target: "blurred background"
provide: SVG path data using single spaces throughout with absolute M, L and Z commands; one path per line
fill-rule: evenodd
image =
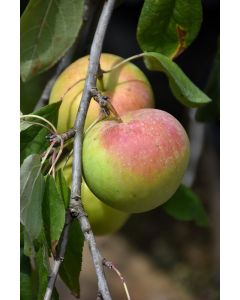
M 167 111 L 176 117 L 185 127 L 190 137 L 192 149 L 192 155 L 187 173 L 184 179 L 185 184 L 192 187 L 202 201 L 210 219 L 210 227 L 199 227 L 192 222 L 186 222 L 178 221 L 167 215 L 160 207 L 150 212 L 133 215 L 120 231 L 113 236 L 101 237 L 97 239 L 98 244 L 103 256 L 112 261 L 121 271 L 127 283 L 132 299 L 139 300 L 214 300 L 219 299 L 219 128 L 219 74 L 215 72 L 215 78 L 214 85 L 209 83 L 210 74 L 214 66 L 219 45 L 219 0 L 204 0 L 203 5 L 203 22 L 201 30 L 196 40 L 176 61 L 193 82 L 210 96 L 214 98 L 214 105 L 198 113 L 198 122 L 195 117 L 195 110 L 185 108 L 176 101 L 170 91 L 166 77 L 162 74 L 148 71 L 140 60 L 134 61 L 143 71 L 147 76 L 152 85 L 156 101 L 156 107 Z M 136 28 L 143 1 L 135 0 L 120 1 L 114 12 L 106 36 L 103 51 L 116 54 L 125 58 L 141 52 L 138 46 L 136 38 Z M 42 75 L 38 76 L 26 83 L 21 83 L 21 109 L 23 113 L 28 113 L 33 110 L 47 82 L 55 71 L 55 67 Z M 88 300 L 96 299 L 96 281 L 91 260 L 87 249 L 85 249 L 81 277 L 81 299 Z M 107 275 L 113 299 L 126 299 L 124 291 L 120 281 L 116 274 L 109 270 Z M 59 280 L 58 287 L 61 292 L 60 300 L 68 300 L 75 299 Z M 90 43 L 84 49 L 78 46 L 75 52 L 75 59 L 89 53 Z M 21 1 L 21 13 L 27 5 L 28 1 Z

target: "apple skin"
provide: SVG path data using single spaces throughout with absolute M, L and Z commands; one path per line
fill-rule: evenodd
M 143 109 L 130 112 L 122 116 L 123 123 L 113 120 L 108 120 L 99 122 L 88 131 L 83 142 L 83 168 L 85 181 L 91 190 L 98 198 L 111 207 L 130 213 L 138 213 L 148 211 L 155 208 L 168 200 L 175 192 L 180 184 L 188 163 L 189 157 L 189 141 L 186 133 L 183 127 L 173 116 L 166 112 L 155 109 Z
M 95 235 L 103 235 L 112 234 L 119 230 L 126 222 L 131 214 L 117 210 L 105 204 L 101 201 L 91 192 L 86 184 L 83 179 L 81 193 L 82 191 L 82 201 L 84 209 L 88 216 L 89 221 L 92 229 Z M 69 186 L 71 187 L 72 177 L 72 157 L 63 169 L 64 176 Z
M 102 88 L 98 80 L 97 83 L 97 88 L 105 95 L 109 97 L 112 104 L 119 115 L 120 115 L 126 112 L 142 108 L 149 108 L 154 107 L 154 102 L 152 89 L 147 79 L 141 70 L 133 64 L 129 62 L 109 73 L 103 74 L 103 81 L 104 91 Z M 87 73 L 89 56 L 84 57 L 79 59 L 66 68 L 56 81 L 50 95 L 49 103 L 57 102 L 74 83 L 81 79 L 85 78 Z M 59 112 L 58 124 L 57 128 L 60 134 L 73 127 L 81 98 L 85 80 L 83 80 L 71 89 L 64 97 Z M 124 59 L 115 55 L 103 53 L 100 59 L 101 68 L 104 70 L 108 70 Z M 90 104 L 85 124 L 85 130 L 98 117 L 100 110 L 98 103 L 93 100 Z
M 105 204 L 101 201 L 90 191 L 85 182 L 83 182 L 82 187 L 82 199 L 83 205 L 88 216 L 90 224 L 95 235 L 101 235 L 112 234 L 116 232 L 125 224 L 128 219 L 130 215 L 129 213 L 123 212 L 113 208 Z

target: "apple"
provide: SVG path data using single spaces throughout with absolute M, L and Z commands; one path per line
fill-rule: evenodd
M 129 213 L 123 212 L 113 208 L 105 204 L 101 201 L 90 191 L 85 182 L 82 182 L 82 199 L 83 205 L 88 216 L 91 227 L 95 235 L 103 235 L 115 233 L 117 231 L 125 224 L 130 215 Z
M 175 192 L 180 184 L 188 163 L 189 157 L 189 141 L 186 132 L 180 123 L 171 115 L 167 112 L 155 109 L 142 109 L 130 112 L 121 116 L 123 123 L 116 120 L 107 120 L 99 122 L 86 133 L 83 143 L 83 168 L 85 181 L 91 190 L 101 201 L 114 208 L 131 213 L 136 213 L 148 211 L 155 208 L 168 200 Z
M 83 207 L 88 216 L 89 221 L 92 229 L 95 235 L 102 235 L 111 234 L 117 231 L 125 224 L 131 214 L 124 212 L 115 209 L 105 204 L 96 197 L 89 189 L 84 180 L 82 183 L 82 187 L 81 191 Z M 69 186 L 71 187 L 72 175 L 72 157 L 63 169 L 64 176 Z
M 129 62 L 123 65 L 112 72 L 103 74 L 103 87 L 98 80 L 97 83 L 97 87 L 102 93 L 110 98 L 111 103 L 119 115 L 120 115 L 126 112 L 142 108 L 149 108 L 154 107 L 154 102 L 152 89 L 147 79 L 141 70 L 133 64 Z M 73 127 L 81 98 L 85 82 L 85 80 L 80 82 L 70 90 L 68 89 L 77 82 L 77 81 L 86 77 L 88 66 L 89 56 L 84 57 L 79 59 L 66 68 L 56 81 L 50 95 L 49 103 L 58 102 L 63 96 L 63 100 L 59 112 L 58 123 L 57 128 L 60 134 Z M 123 60 L 121 57 L 114 55 L 105 53 L 101 55 L 100 64 L 102 69 L 105 70 L 111 69 L 116 64 Z M 85 124 L 85 129 L 97 119 L 100 111 L 98 103 L 93 100 L 90 104 Z

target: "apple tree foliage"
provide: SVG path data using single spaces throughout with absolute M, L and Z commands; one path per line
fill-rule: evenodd
M 20 206 L 21 234 L 21 299 L 27 300 L 34 299 L 43 299 L 50 273 L 49 257 L 57 252 L 57 244 L 61 237 L 65 219 L 65 212 L 69 202 L 70 192 L 61 170 L 56 172 L 55 177 L 47 175 L 49 167 L 47 161 L 43 162 L 44 152 L 49 148 L 49 141 L 45 138 L 49 133 L 49 129 L 41 118 L 37 120 L 33 117 L 26 119 L 31 122 L 21 121 L 20 144 L 21 184 L 21 202 Z M 136 34 L 139 45 L 144 53 L 144 61 L 147 68 L 153 71 L 163 72 L 168 79 L 170 88 L 177 101 L 188 107 L 198 108 L 197 117 L 200 121 L 209 120 L 218 113 L 219 99 L 218 88 L 219 54 L 216 58 L 206 91 L 213 101 L 190 80 L 173 60 L 189 47 L 196 37 L 200 29 L 202 20 L 202 8 L 200 0 L 145 0 L 139 18 Z M 85 0 L 57 0 L 53 1 L 45 0 L 30 0 L 21 17 L 21 83 L 34 82 L 35 78 L 56 64 L 71 47 L 76 40 L 81 34 L 81 29 L 84 23 L 83 17 Z M 73 222 L 70 228 L 70 233 L 64 261 L 61 266 L 59 275 L 74 295 L 78 296 L 80 292 L 79 277 L 81 268 L 84 239 L 83 235 L 78 224 Z M 162 206 L 165 212 L 177 219 L 187 221 L 193 221 L 199 225 L 208 225 L 208 219 L 200 200 L 192 190 L 182 185 L 168 202 Z M 46 119 L 56 126 L 60 102 L 47 105 L 32 113 Z M 35 84 L 26 93 L 29 99 L 39 87 Z M 58 291 L 54 290 L 53 299 L 58 299 Z M 31 260 L 34 260 L 35 268 L 32 268 Z M 21 107 L 26 107 L 26 103 L 21 103 Z

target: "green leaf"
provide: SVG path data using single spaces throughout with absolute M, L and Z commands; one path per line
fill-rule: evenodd
M 31 258 L 34 260 L 35 268 L 32 268 L 30 261 L 30 258 L 25 255 L 24 250 L 21 246 L 20 248 L 20 290 L 21 300 L 30 300 L 37 299 L 42 300 L 46 290 L 50 273 L 51 273 L 49 264 L 48 255 L 48 250 L 46 240 L 44 234 L 41 234 L 39 240 L 41 244 L 37 247 L 38 249 L 35 254 Z M 51 300 L 59 300 L 58 294 L 55 288 L 54 288 Z M 21 226 L 21 233 L 23 230 L 23 226 Z M 24 240 L 25 243 L 25 237 Z
M 137 30 L 137 37 L 139 45 L 143 51 L 152 52 L 158 52 L 167 56 L 173 58 L 181 54 L 183 50 L 189 46 L 195 38 L 199 32 L 202 20 L 202 8 L 200 0 L 145 0 L 144 3 L 139 20 Z
M 28 256 L 29 257 L 34 257 L 35 255 L 35 249 L 33 241 L 32 241 L 30 236 L 26 228 L 23 226 L 24 245 L 24 255 Z
M 65 283 L 76 297 L 79 297 L 80 291 L 79 278 L 81 269 L 82 259 L 82 253 L 84 242 L 84 237 L 81 231 L 80 226 L 77 220 L 74 220 L 70 226 L 69 239 L 66 250 L 64 260 L 60 268 L 60 276 Z
M 20 299 L 23 300 L 32 300 L 33 298 L 32 281 L 31 272 L 31 268 L 30 259 L 26 256 L 23 254 L 23 250 L 21 248 L 20 251 Z
M 62 169 L 61 169 L 57 171 L 56 176 L 56 185 L 59 193 L 60 193 L 65 205 L 65 208 L 68 208 L 70 199 L 70 190 L 67 183 L 63 173 Z
M 44 184 L 45 184 L 43 175 L 41 174 L 41 170 L 40 155 L 31 155 L 25 159 L 22 165 L 20 173 L 20 204 L 21 222 L 24 226 L 28 233 L 30 238 L 32 241 L 38 238 L 42 228 L 42 214 L 41 210 L 44 191 Z
M 20 272 L 20 300 L 33 300 L 32 289 L 32 284 L 31 275 L 29 274 L 24 273 Z
M 44 73 L 43 73 L 39 75 L 24 83 L 21 79 L 20 82 L 20 107 L 21 111 L 25 114 L 31 113 L 36 105 L 41 96 L 46 85 L 49 80 L 50 74 Z M 48 71 L 51 72 L 51 70 Z
M 46 183 L 43 203 L 42 207 L 42 211 L 45 231 L 47 240 L 49 244 L 50 250 L 55 245 L 56 245 L 60 237 L 62 230 L 64 226 L 65 218 L 65 208 L 64 201 L 61 195 L 58 191 L 54 180 L 52 176 L 47 176 Z
M 210 73 L 207 85 L 205 90 L 208 95 L 212 98 L 212 102 L 207 105 L 203 107 L 198 109 L 196 116 L 197 121 L 205 122 L 210 121 L 219 120 L 220 118 L 220 52 L 218 48 L 218 51 L 215 57 L 213 64 L 212 69 Z
M 199 107 L 211 101 L 211 99 L 194 84 L 184 73 L 177 64 L 167 57 L 159 53 L 149 52 L 144 54 L 144 59 L 146 66 L 149 70 L 156 71 L 164 72 L 168 78 L 170 87 L 174 95 L 179 102 L 188 107 Z
M 46 135 L 50 132 L 45 128 L 34 124 L 21 131 L 20 136 L 20 155 L 21 163 L 28 156 L 35 153 L 39 154 L 45 151 L 49 145 L 49 141 L 46 139 Z M 54 125 L 56 125 L 58 116 L 58 112 L 61 102 L 57 102 L 43 107 L 36 112 L 31 113 L 37 115 L 43 117 L 49 121 Z M 26 118 L 26 120 L 39 123 L 46 125 L 46 123 L 38 119 L 32 118 Z M 25 124 L 28 122 L 24 122 Z
M 194 221 L 197 225 L 202 226 L 207 226 L 209 223 L 208 217 L 200 200 L 196 194 L 190 189 L 183 185 L 181 185 L 171 199 L 166 202 L 162 207 L 169 215 L 179 220 L 186 221 Z
M 37 298 L 38 300 L 42 300 L 44 297 L 48 283 L 48 279 L 51 272 L 50 269 L 48 257 L 48 253 L 46 245 L 42 245 L 39 249 L 36 255 L 36 259 L 37 279 L 37 288 L 38 286 Z
M 66 52 L 73 44 L 76 39 L 82 24 L 83 0 L 41 0 L 30 0 L 30 1 L 21 18 L 20 31 L 21 51 L 21 77 L 23 81 L 29 80 L 33 76 L 46 70 L 53 66 Z

